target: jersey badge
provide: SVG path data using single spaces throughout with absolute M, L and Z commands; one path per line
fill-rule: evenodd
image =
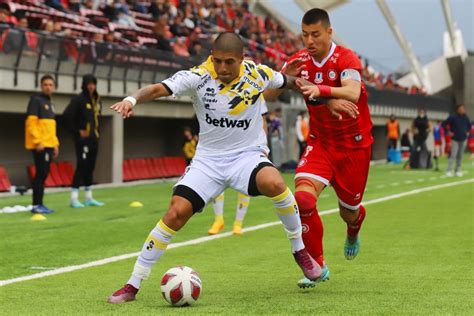
M 317 72 L 315 78 L 315 83 L 319 84 L 323 82 L 323 73 L 321 72 Z
M 336 80 L 337 78 L 337 74 L 334 70 L 330 70 L 328 73 L 328 78 L 332 81 Z

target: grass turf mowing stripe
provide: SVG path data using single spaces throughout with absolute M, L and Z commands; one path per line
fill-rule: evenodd
M 139 256 L 139 252 L 133 252 L 135 253 L 130 253 L 94 261 L 83 264 L 64 267 L 52 270 L 16 278 L 4 280 L 0 280 L 0 286 L 2 286 L 55 275 L 61 274 L 78 270 L 107 264 Z M 409 191 L 367 201 L 362 204 L 367 205 L 374 204 L 390 200 L 425 192 L 474 182 L 474 179 L 468 179 L 459 181 L 416 189 Z M 171 244 L 168 249 L 178 248 L 190 245 L 194 245 L 216 239 L 228 237 L 232 235 L 232 232 L 228 232 L 222 234 L 202 237 L 182 242 Z M 244 232 L 254 231 L 281 224 L 280 220 L 273 222 L 263 224 L 249 227 L 243 229 Z M 338 207 L 330 210 L 320 212 L 321 216 L 335 213 L 339 211 Z

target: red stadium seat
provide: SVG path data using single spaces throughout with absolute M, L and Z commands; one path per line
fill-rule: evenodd
M 61 177 L 59 169 L 56 163 L 54 163 L 54 162 L 50 164 L 50 168 L 49 175 L 52 179 L 54 183 L 54 186 L 58 187 L 60 186 L 64 186 L 65 184 L 63 181 L 62 177 Z
M 123 181 L 129 181 L 133 180 L 132 177 L 132 175 L 130 171 L 129 161 L 128 160 L 124 160 L 123 163 Z
M 163 178 L 168 177 L 168 174 L 166 170 L 162 161 L 162 158 L 154 157 L 156 158 L 152 158 L 153 169 L 155 170 L 156 178 Z
M 169 163 L 166 158 L 167 157 L 159 157 L 161 158 L 157 158 L 156 162 L 160 165 L 162 170 L 163 170 L 164 177 L 171 177 L 175 176 L 173 175 L 174 173 Z
M 8 175 L 5 168 L 2 166 L 0 166 L 0 192 L 9 191 L 10 191 L 11 185 Z
M 36 170 L 34 165 L 31 165 L 27 166 L 27 172 L 31 183 L 32 183 L 36 173 Z M 54 181 L 51 176 L 51 173 L 50 173 L 47 178 L 44 184 L 46 188 L 47 187 L 55 187 L 56 185 Z
M 67 161 L 61 161 L 57 163 L 57 164 L 59 171 L 60 176 L 62 180 L 63 185 L 67 186 L 71 186 L 72 184 L 74 173 L 74 168 L 71 162 Z
M 180 176 L 183 174 L 186 167 L 186 163 L 183 157 L 164 157 L 164 162 L 169 170 L 170 172 L 170 176 Z

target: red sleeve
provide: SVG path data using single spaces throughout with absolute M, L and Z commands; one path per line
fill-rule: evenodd
M 347 49 L 345 49 L 342 53 L 338 60 L 338 63 L 340 67 L 341 72 L 342 71 L 346 69 L 353 69 L 357 70 L 361 73 L 361 64 L 360 60 L 356 54 L 351 50 Z

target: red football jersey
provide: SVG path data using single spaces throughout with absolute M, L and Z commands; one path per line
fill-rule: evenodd
M 319 101 L 305 100 L 310 116 L 310 135 L 329 147 L 341 149 L 348 148 L 358 148 L 370 146 L 373 142 L 373 138 L 371 133 L 372 125 L 368 105 L 368 95 L 364 84 L 362 81 L 360 97 L 357 104 L 360 114 L 355 120 L 347 115 L 343 114 L 343 119 L 339 120 L 331 114 L 327 107 Z M 361 64 L 359 59 L 352 50 L 346 48 L 333 43 L 330 51 L 327 57 L 320 63 L 316 62 L 309 54 L 306 49 L 302 49 L 290 57 L 288 61 L 298 58 L 304 60 L 306 67 L 298 76 L 316 84 L 321 84 L 333 87 L 341 87 L 341 75 L 344 70 L 349 69 L 353 69 L 361 73 Z

